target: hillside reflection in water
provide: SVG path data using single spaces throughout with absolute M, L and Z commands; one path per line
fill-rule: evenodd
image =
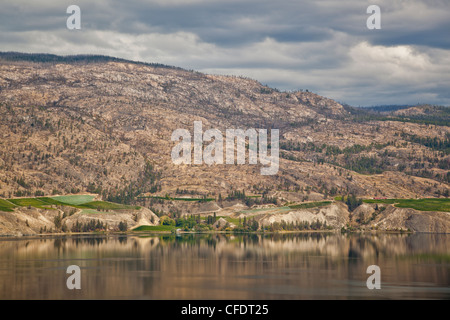
M 450 299 L 450 239 L 450 235 L 417 234 L 409 235 L 404 234 L 350 235 L 316 233 L 306 234 L 238 235 L 209 234 L 204 235 L 92 236 L 21 239 L 4 239 L 0 241 L 0 299 L 247 299 L 422 299 L 429 298 Z M 68 290 L 66 286 L 67 275 L 66 270 L 69 265 L 78 265 L 81 269 L 81 290 Z M 368 290 L 366 286 L 368 265 L 378 265 L 381 269 L 381 290 Z

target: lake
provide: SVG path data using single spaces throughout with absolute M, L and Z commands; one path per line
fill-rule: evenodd
M 282 299 L 450 299 L 450 235 L 422 234 L 368 234 L 303 233 L 299 234 L 241 235 L 212 234 L 156 235 L 92 235 L 36 238 L 0 239 L 0 299 L 202 299 L 246 299 L 259 300 Z M 65 284 L 69 275 L 66 271 L 69 265 L 78 265 L 81 271 L 81 290 L 69 290 Z M 381 289 L 368 290 L 366 283 L 369 276 L 366 272 L 369 265 L 378 265 L 381 271 Z

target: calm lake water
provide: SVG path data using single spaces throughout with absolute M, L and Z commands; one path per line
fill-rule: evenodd
M 0 239 L 0 299 L 220 299 L 450 299 L 450 235 L 415 234 L 411 235 L 384 234 L 374 235 L 319 234 L 250 235 L 245 236 L 227 235 L 185 235 L 111 236 L 78 236 L 49 238 Z M 66 286 L 67 275 L 66 270 L 69 265 L 78 265 L 81 269 L 81 290 L 69 290 Z M 369 290 L 366 285 L 367 277 L 366 270 L 369 265 L 378 265 L 381 269 L 381 290 Z

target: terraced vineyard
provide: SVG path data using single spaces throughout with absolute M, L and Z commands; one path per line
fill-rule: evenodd
M 8 199 L 8 201 L 19 207 L 32 207 L 40 209 L 49 209 L 49 208 L 45 206 L 50 206 L 53 204 L 44 201 L 37 198 L 22 198 L 18 199 Z
M 0 211 L 11 212 L 14 210 L 12 209 L 16 206 L 14 204 L 6 200 L 0 199 Z
M 126 205 L 103 201 L 91 201 L 96 197 L 91 195 L 71 195 L 69 196 L 43 197 L 31 198 L 21 198 L 4 200 L 0 198 L 0 211 L 10 212 L 13 211 L 14 207 L 31 207 L 41 209 L 52 210 L 52 206 L 67 206 L 79 209 L 90 209 L 98 211 L 131 210 L 139 210 L 140 206 L 132 206 Z
M 424 199 L 372 199 L 364 200 L 365 203 L 386 204 L 393 204 L 397 207 L 402 208 L 410 208 L 421 211 L 435 211 L 450 212 L 450 199 L 446 198 L 428 198 Z
M 96 197 L 92 195 L 72 195 L 68 196 L 59 196 L 48 198 L 45 199 L 57 200 L 56 201 L 72 205 L 79 205 L 87 203 L 92 201 Z
M 157 226 L 140 226 L 132 230 L 135 231 L 156 231 L 170 231 L 176 228 L 174 226 L 170 226 L 161 225 Z

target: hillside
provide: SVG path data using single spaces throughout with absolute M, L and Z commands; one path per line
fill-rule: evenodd
M 379 106 L 360 108 L 352 108 L 356 114 L 358 114 L 361 119 L 369 120 L 367 119 L 386 121 L 391 120 L 405 122 L 411 122 L 444 126 L 450 126 L 450 108 L 448 107 L 429 105 L 404 106 L 392 105 L 387 105 L 385 106 Z
M 1 53 L 0 61 L 0 198 L 88 192 L 98 193 L 105 200 L 134 204 L 137 195 L 210 197 L 217 199 L 243 190 L 247 196 L 262 196 L 263 202 L 282 204 L 286 202 L 317 201 L 352 193 L 359 197 L 418 198 L 449 196 L 450 130 L 448 124 L 448 108 L 439 108 L 427 112 L 417 106 L 385 113 L 364 111 L 347 106 L 310 92 L 282 92 L 246 78 L 210 75 L 157 64 L 147 64 L 100 56 L 78 56 L 66 57 Z M 280 169 L 275 176 L 261 176 L 260 165 L 174 165 L 171 159 L 171 151 L 175 144 L 170 137 L 175 129 L 187 129 L 192 133 L 194 121 L 202 121 L 204 130 L 216 128 L 224 132 L 228 128 L 275 128 L 280 130 Z M 440 121 L 431 122 L 429 115 L 438 111 Z

